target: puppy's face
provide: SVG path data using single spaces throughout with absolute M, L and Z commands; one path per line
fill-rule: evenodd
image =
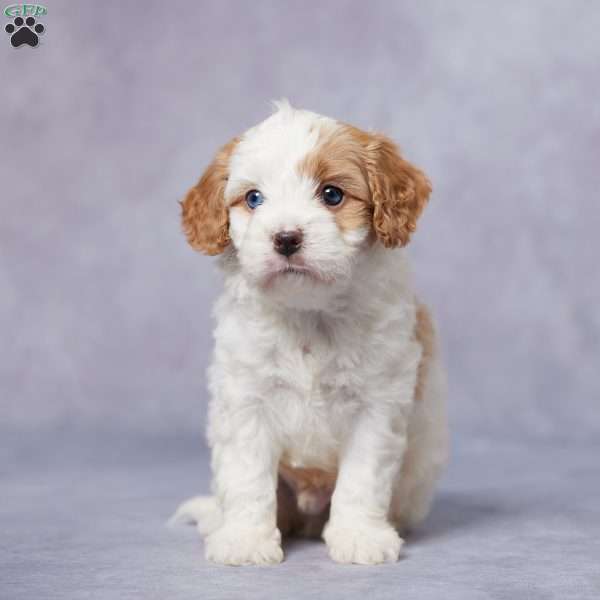
M 285 304 L 310 308 L 322 307 L 351 281 L 354 266 L 367 247 L 378 243 L 390 248 L 407 243 L 430 192 L 430 185 L 423 173 L 401 158 L 393 142 L 380 135 L 370 134 L 328 118 L 282 104 L 276 113 L 221 149 L 198 183 L 188 194 L 183 203 L 183 225 L 191 246 L 213 256 L 231 247 L 249 284 Z

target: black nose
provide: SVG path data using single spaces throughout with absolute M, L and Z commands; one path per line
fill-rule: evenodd
M 274 249 L 279 253 L 285 256 L 289 256 L 295 253 L 301 248 L 303 237 L 302 231 L 296 230 L 294 231 L 283 231 L 275 234 L 273 243 L 274 245 Z

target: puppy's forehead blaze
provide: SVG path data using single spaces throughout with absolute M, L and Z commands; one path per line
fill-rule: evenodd
M 316 147 L 303 158 L 298 165 L 300 175 L 314 180 L 318 187 L 327 184 L 335 185 L 344 191 L 344 202 L 337 208 L 332 209 L 338 227 L 343 231 L 370 228 L 372 221 L 372 209 L 369 201 L 370 197 L 366 167 L 365 146 L 356 129 L 345 125 L 340 125 L 333 131 L 321 132 Z
M 305 111 L 294 111 L 284 108 L 244 134 L 230 162 L 230 177 L 225 194 L 226 201 L 230 204 L 236 201 L 240 194 L 253 188 L 264 190 L 272 186 L 276 186 L 282 181 L 289 180 L 290 175 L 298 176 L 297 165 L 317 147 L 319 139 L 325 132 L 335 130 L 338 126 L 337 121 Z

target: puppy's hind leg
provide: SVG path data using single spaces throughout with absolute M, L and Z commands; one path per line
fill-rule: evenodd
M 194 523 L 202 536 L 207 536 L 221 526 L 223 518 L 221 510 L 214 496 L 198 496 L 187 500 L 180 505 L 169 521 L 170 524 L 179 523 Z
M 396 481 L 390 511 L 390 518 L 397 528 L 410 530 L 420 523 L 427 515 L 431 506 L 436 484 L 448 458 L 448 433 L 445 403 L 446 389 L 445 374 L 440 361 L 433 325 L 430 316 L 424 307 L 420 305 L 417 315 L 417 339 L 422 344 L 423 352 L 415 393 L 415 404 L 408 430 L 408 447 L 401 470 Z

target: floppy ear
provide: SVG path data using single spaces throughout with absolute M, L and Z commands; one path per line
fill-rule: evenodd
M 402 158 L 396 145 L 384 135 L 372 134 L 367 147 L 367 156 L 366 167 L 373 205 L 373 227 L 377 237 L 386 248 L 406 245 L 416 228 L 416 223 L 431 193 L 431 184 L 423 172 Z
M 182 221 L 183 229 L 191 246 L 195 249 L 209 255 L 221 254 L 230 243 L 229 232 L 228 212 L 224 201 L 224 192 L 229 174 L 229 159 L 239 139 L 235 138 L 220 149 L 211 163 L 207 168 L 199 181 L 188 193 L 182 204 Z

